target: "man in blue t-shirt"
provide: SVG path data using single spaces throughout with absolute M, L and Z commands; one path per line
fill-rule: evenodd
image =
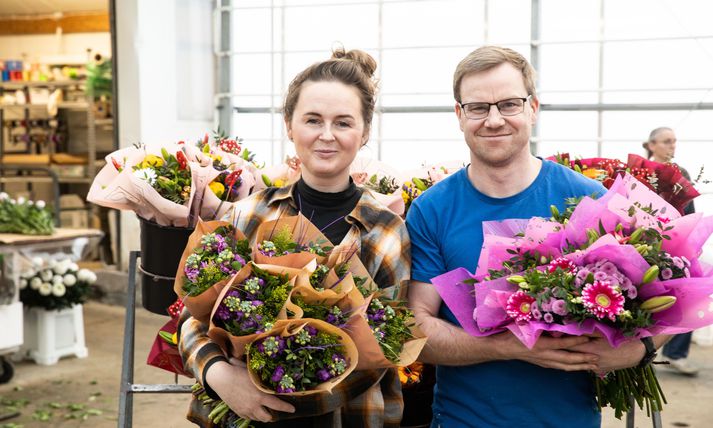
M 637 340 L 613 350 L 604 339 L 583 337 L 541 337 L 530 351 L 510 332 L 479 338 L 468 335 L 459 325 L 430 282 L 431 278 L 460 267 L 475 271 L 483 240 L 482 221 L 549 215 L 549 208 L 553 203 L 563 210 L 564 198 L 604 192 L 604 188 L 598 183 L 552 162 L 540 160 L 529 152 L 529 140 L 539 107 L 534 84 L 534 70 L 520 54 L 505 48 L 486 46 L 471 53 L 458 65 L 454 77 L 455 111 L 471 154 L 469 165 L 436 185 L 414 202 L 407 216 L 407 224 L 412 241 L 412 280 L 409 290 L 409 302 L 422 329 L 429 338 L 420 360 L 437 365 L 437 380 L 433 409 L 433 427 L 598 427 L 602 421 L 596 405 L 589 371 L 603 372 L 637 365 L 646 354 L 645 346 Z

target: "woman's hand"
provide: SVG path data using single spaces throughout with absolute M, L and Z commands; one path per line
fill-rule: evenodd
M 263 422 L 271 422 L 273 418 L 267 409 L 291 413 L 295 412 L 294 406 L 271 395 L 258 390 L 250 379 L 244 362 L 231 358 L 229 362 L 219 362 L 212 365 L 206 373 L 206 382 L 233 411 L 242 418 Z

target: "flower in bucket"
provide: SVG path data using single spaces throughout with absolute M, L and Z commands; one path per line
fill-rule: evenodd
M 200 243 L 186 259 L 184 270 L 185 279 L 183 285 L 183 291 L 190 296 L 197 296 L 218 282 L 235 274 L 250 260 L 250 251 L 248 239 L 239 240 L 235 238 L 232 225 L 218 227 L 212 232 L 206 234 L 201 237 Z
M 191 173 L 185 153 L 180 150 L 177 151 L 175 155 L 171 154 L 164 148 L 162 148 L 160 157 L 153 154 L 148 154 L 138 163 L 133 168 L 133 175 L 137 178 L 145 181 L 158 192 L 160 196 L 177 204 L 182 205 L 187 203 L 191 195 Z
M 90 286 L 97 280 L 96 275 L 92 271 L 85 269 L 79 269 L 78 265 L 67 258 L 45 260 L 36 256 L 32 261 L 32 266 L 23 272 L 20 277 L 20 299 L 25 306 L 42 308 L 48 310 L 59 310 L 72 307 L 73 305 L 85 302 L 90 290 Z
M 219 198 L 220 200 L 228 202 L 235 202 L 240 198 L 239 189 L 242 184 L 241 176 L 243 172 L 243 170 L 239 168 L 232 171 L 225 170 L 220 172 L 216 178 L 209 184 L 209 187 L 215 196 Z
M 6 192 L 0 192 L 0 233 L 12 233 L 32 235 L 51 235 L 54 231 L 54 220 L 52 211 L 43 200 L 36 201 L 28 200 L 23 197 L 19 197 L 16 199 L 11 198 Z

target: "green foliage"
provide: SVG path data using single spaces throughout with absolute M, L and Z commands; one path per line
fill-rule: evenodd
M 52 210 L 44 205 L 44 202 L 34 203 L 30 201 L 25 201 L 21 199 L 18 201 L 12 199 L 5 193 L 0 193 L 0 233 L 13 233 L 31 235 L 51 235 L 54 231 L 54 220 Z

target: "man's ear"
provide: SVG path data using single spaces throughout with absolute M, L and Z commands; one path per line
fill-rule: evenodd
M 531 119 L 531 125 L 533 125 L 534 126 L 537 121 L 539 110 L 540 105 L 538 97 L 532 96 L 529 103 L 533 111 L 533 113 Z
M 465 120 L 464 114 L 461 106 L 460 103 L 456 102 L 454 109 L 455 112 L 458 119 L 459 125 L 461 131 L 465 131 L 464 130 L 463 120 Z

